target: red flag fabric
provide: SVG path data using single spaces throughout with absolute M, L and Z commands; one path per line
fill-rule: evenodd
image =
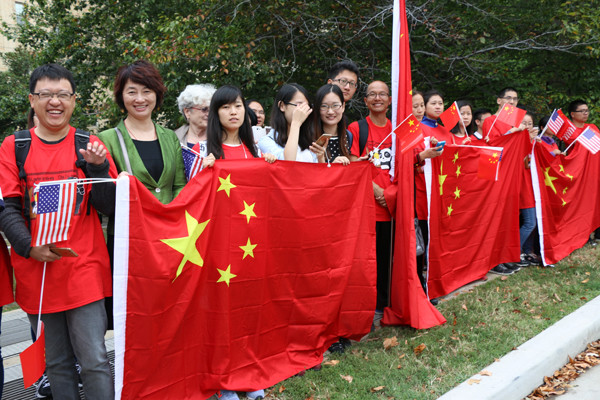
M 566 143 L 570 144 L 577 138 L 578 134 L 578 128 L 574 126 L 572 122 L 565 116 L 563 112 L 559 109 L 556 113 L 557 115 L 554 120 L 557 122 L 553 123 L 552 117 L 554 117 L 554 113 L 553 113 L 549 122 L 549 128 L 558 138 Z
M 515 107 L 507 103 L 503 106 L 501 110 L 497 116 L 498 120 L 502 121 L 506 123 L 512 127 L 518 127 L 526 114 L 526 110 Z
M 0 235 L 0 306 L 12 303 L 14 301 L 13 292 L 13 273 L 10 261 L 10 257 L 6 243 Z
M 400 142 L 399 135 L 396 135 L 396 148 L 400 147 L 402 151 L 396 154 L 395 163 L 394 184 L 385 189 L 384 194 L 390 212 L 396 220 L 393 265 L 390 287 L 390 306 L 385 308 L 382 323 L 389 325 L 407 325 L 419 329 L 425 329 L 445 323 L 445 319 L 437 309 L 430 303 L 422 289 L 416 270 L 416 248 L 414 222 L 414 154 L 405 151 Z M 412 113 L 410 54 L 408 29 L 405 4 L 405 0 L 395 0 L 393 18 L 392 86 L 393 103 L 397 106 L 392 108 L 392 124 L 397 127 L 397 121 L 402 121 Z
M 461 118 L 456 102 L 453 102 L 451 106 L 446 109 L 440 116 L 440 120 L 441 119 L 445 128 L 449 130 L 453 128 L 456 124 L 460 122 Z
M 581 146 L 575 146 L 568 156 L 560 155 L 554 156 L 541 146 L 535 144 L 531 162 L 531 170 L 540 240 L 541 254 L 545 264 L 554 264 L 585 244 L 593 230 L 600 226 L 600 208 L 597 204 L 597 200 L 600 195 L 600 182 L 597 175 L 600 170 L 600 157 L 593 155 Z
M 492 142 L 493 146 L 500 146 L 504 149 L 500 168 L 498 181 L 478 178 L 482 148 L 470 146 L 447 145 L 442 155 L 431 160 L 426 167 L 431 178 L 428 184 L 428 196 L 430 201 L 429 234 L 429 258 L 427 284 L 429 298 L 435 298 L 445 295 L 470 282 L 483 278 L 489 270 L 499 263 L 520 260 L 519 221 L 519 191 L 514 189 L 521 186 L 523 159 L 528 150 L 529 140 L 528 132 L 522 131 L 514 134 L 500 137 Z
M 411 149 L 423 140 L 423 133 L 421 128 L 420 123 L 412 114 L 395 130 L 395 132 L 399 139 L 400 143 L 400 147 L 401 153 L 404 153 Z
M 42 321 L 41 326 L 41 333 L 35 342 L 19 354 L 23 376 L 24 387 L 27 388 L 34 384 L 42 375 L 44 372 L 46 367 L 45 356 L 45 338 L 44 325 Z
M 480 152 L 478 170 L 477 174 L 478 178 L 496 181 L 498 177 L 499 166 L 502 155 L 502 150 L 497 148 L 480 148 Z
M 260 159 L 247 160 L 218 160 L 214 167 L 201 171 L 168 206 L 160 204 L 144 186 L 134 179 L 118 182 L 115 250 L 115 333 L 116 357 L 116 377 L 117 399 L 192 399 L 207 398 L 220 389 L 247 391 L 265 388 L 321 362 L 324 351 L 340 337 L 359 339 L 370 330 L 375 307 L 376 281 L 374 205 L 371 170 L 362 162 L 344 166 L 278 161 L 271 165 Z

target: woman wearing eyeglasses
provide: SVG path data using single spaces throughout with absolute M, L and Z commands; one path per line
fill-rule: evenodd
M 278 159 L 283 160 L 309 162 L 325 162 L 325 148 L 313 142 L 314 138 L 311 122 L 309 117 L 313 110 L 308 99 L 308 93 L 305 88 L 298 84 L 293 83 L 282 86 L 276 95 L 271 116 L 272 129 L 267 136 L 263 136 L 258 142 L 261 152 L 273 154 Z
M 315 109 L 318 113 L 313 117 L 315 134 L 316 140 L 323 135 L 327 135 L 328 141 L 325 152 L 325 161 L 329 162 L 340 163 L 347 165 L 350 163 L 349 142 L 345 121 L 343 117 L 345 108 L 344 96 L 341 89 L 337 85 L 331 84 L 326 84 L 319 89 L 316 94 L 315 105 Z
M 206 154 L 206 137 L 209 107 L 212 96 L 217 89 L 211 84 L 195 84 L 193 85 L 188 85 L 185 89 L 179 96 L 177 100 L 179 109 L 187 123 L 174 131 L 181 144 L 193 148 L 196 143 L 200 143 L 200 154 Z

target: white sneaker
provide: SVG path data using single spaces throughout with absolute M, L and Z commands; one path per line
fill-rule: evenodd
M 252 400 L 259 400 L 264 399 L 265 394 L 264 391 L 265 390 L 257 390 L 259 391 L 247 392 L 246 395 L 247 397 Z
M 219 394 L 217 396 L 219 400 L 239 400 L 239 398 L 236 392 L 234 391 L 225 390 L 221 390 Z

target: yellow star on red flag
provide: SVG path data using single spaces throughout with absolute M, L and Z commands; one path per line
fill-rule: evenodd
M 247 244 L 243 246 L 239 246 L 244 252 L 243 259 L 245 259 L 248 255 L 254 258 L 253 250 L 257 247 L 257 244 L 252 244 L 249 237 L 248 237 Z
M 190 262 L 201 267 L 203 266 L 204 262 L 196 247 L 196 242 L 204 230 L 210 219 L 200 223 L 185 210 L 185 219 L 188 235 L 180 238 L 162 239 L 161 241 L 182 254 L 183 254 L 183 258 L 180 263 L 177 269 L 175 279 L 180 275 L 186 262 Z
M 455 192 L 454 190 L 455 199 L 461 198 L 460 197 L 461 191 L 457 186 Z
M 222 270 L 218 268 L 217 269 L 220 275 L 220 278 L 216 281 L 218 282 L 216 283 L 225 282 L 229 288 L 230 282 L 230 280 L 238 276 L 232 273 L 231 274 L 230 268 L 231 270 L 231 265 L 229 265 L 226 270 Z
M 557 192 L 555 187 L 553 183 L 554 180 L 559 179 L 556 177 L 554 177 L 550 175 L 549 174 L 550 167 L 546 167 L 544 171 L 544 175 L 545 179 L 544 178 L 545 185 L 550 187 L 556 195 Z
M 451 216 L 452 212 L 454 211 L 452 207 L 452 204 L 449 204 L 451 205 L 447 207 L 447 216 Z
M 244 210 L 240 212 L 240 214 L 245 215 L 247 219 L 247 223 L 249 224 L 251 217 L 256 217 L 256 213 L 255 215 L 254 210 L 255 203 L 249 205 L 244 201 L 243 200 L 244 206 Z
M 231 189 L 236 187 L 237 186 L 232 183 L 231 182 L 231 174 L 230 174 L 225 178 L 223 178 L 219 177 L 220 185 L 218 189 L 217 188 L 217 192 L 221 191 L 225 191 L 228 197 L 230 197 L 230 193 Z
M 443 169 L 443 161 L 441 162 L 440 171 L 440 175 L 438 176 L 440 191 L 440 195 L 443 195 L 443 185 L 447 177 L 447 175 L 442 175 Z

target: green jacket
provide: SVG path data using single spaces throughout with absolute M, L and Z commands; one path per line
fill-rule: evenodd
M 131 166 L 133 175 L 145 185 L 160 202 L 167 204 L 173 200 L 185 186 L 186 181 L 180 144 L 174 132 L 159 125 L 155 124 L 155 127 L 161 150 L 164 165 L 164 169 L 158 182 L 153 179 L 146 169 L 128 132 L 122 120 L 117 126 L 123 137 Z M 99 139 L 103 142 L 113 159 L 117 168 L 118 172 L 126 171 L 125 161 L 118 137 L 114 128 L 112 128 L 98 134 Z

